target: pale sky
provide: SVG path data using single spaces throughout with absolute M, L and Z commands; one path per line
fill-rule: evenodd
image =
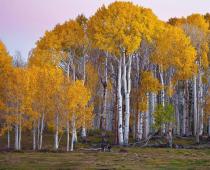
M 46 30 L 50 30 L 58 23 L 62 23 L 69 19 L 74 19 L 77 15 L 82 13 L 88 17 L 94 14 L 98 7 L 102 6 L 104 4 L 108 4 L 115 1 L 113 0 L 0 0 L 0 38 L 5 44 L 10 54 L 13 56 L 16 50 L 20 51 L 25 60 L 27 59 L 28 53 L 31 49 L 35 47 L 35 42 L 42 36 Z M 167 20 L 172 17 L 178 17 L 185 16 L 189 15 L 193 13 L 198 13 L 205 14 L 206 12 L 210 12 L 210 0 L 131 0 L 136 4 L 152 9 L 155 14 L 162 20 Z

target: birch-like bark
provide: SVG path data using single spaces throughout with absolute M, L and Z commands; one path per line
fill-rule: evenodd
M 75 122 L 75 117 L 73 114 L 72 119 L 72 136 L 71 143 L 71 147 L 70 151 L 73 151 L 74 149 L 75 136 L 76 132 L 74 131 L 76 131 Z
M 67 153 L 69 150 L 70 142 L 70 138 L 69 134 L 70 132 L 69 127 L 70 129 L 69 125 L 69 121 L 67 119 L 66 124 L 66 129 L 67 137 L 67 141 L 66 145 L 67 143 L 66 149 Z
M 40 142 L 40 118 L 38 118 L 37 129 L 37 146 L 39 150 Z
M 179 137 L 180 135 L 180 121 L 179 106 L 179 96 L 178 91 L 175 96 L 175 107 L 176 121 L 176 133 Z
M 145 112 L 144 121 L 144 139 L 147 139 L 149 132 L 150 127 L 149 126 L 149 94 L 148 93 L 146 94 L 147 98 L 146 96 L 147 100 L 147 111 Z
M 35 152 L 36 148 L 36 125 L 34 120 L 33 122 L 33 149 Z
M 154 131 L 152 127 L 152 126 L 155 122 L 155 120 L 153 114 L 155 110 L 156 104 L 156 94 L 153 92 L 151 92 L 149 96 L 149 127 L 150 127 L 149 131 L 152 132 Z
M 159 70 L 160 78 L 162 87 L 161 92 L 161 97 L 160 95 L 161 101 L 161 103 L 164 108 L 165 106 L 165 88 L 163 75 L 163 71 L 161 70 Z M 165 123 L 163 124 L 161 130 L 162 128 L 162 133 L 165 134 L 166 132 L 166 127 Z
M 21 146 L 22 134 L 22 124 L 21 115 L 19 115 L 19 130 L 18 143 L 18 150 L 21 150 Z
M 66 143 L 67 141 L 66 146 L 67 144 L 66 148 L 67 153 L 69 151 L 70 141 L 70 132 L 69 117 L 67 112 L 66 115 L 66 131 L 67 135 L 66 133 L 67 136 Z M 70 80 L 70 60 L 67 65 L 67 79 L 69 83 Z
M 108 64 L 107 66 L 108 62 L 107 57 L 105 58 L 105 62 L 104 77 L 104 81 L 102 81 L 103 87 L 103 91 L 104 89 L 103 94 L 103 110 L 101 120 L 101 126 L 102 130 L 106 130 L 106 125 L 107 111 L 106 112 L 107 106 L 107 83 L 108 79 L 107 74 L 107 68 Z
M 18 131 L 19 128 L 17 124 L 15 126 L 15 150 L 18 150 L 18 146 L 19 136 L 19 129 Z
M 83 61 L 83 82 L 85 85 L 86 75 L 86 58 L 84 54 Z M 81 135 L 81 136 L 83 139 L 86 138 L 87 135 L 86 130 L 85 123 L 85 119 L 82 126 Z
M 72 62 L 73 76 L 73 82 L 77 81 L 76 80 L 76 73 L 75 66 Z M 74 135 L 73 133 L 72 137 L 73 135 L 73 141 L 76 142 L 77 142 L 77 135 L 76 130 L 73 130 Z M 75 125 L 75 120 L 73 121 L 74 123 Z
M 198 120 L 198 112 L 197 108 L 198 110 L 197 103 L 197 80 L 196 76 L 194 76 L 193 81 L 193 97 L 194 101 L 193 99 L 194 103 L 194 134 L 196 137 L 196 143 L 199 143 L 199 133 L 198 129 L 199 131 Z
M 210 116 L 208 116 L 208 136 L 210 136 Z
M 121 82 L 122 66 L 122 60 L 120 57 L 118 65 L 118 81 L 117 86 L 118 86 L 117 90 L 118 96 L 117 95 L 118 105 L 118 138 L 119 142 L 118 140 L 119 145 L 123 145 L 124 142 L 123 137 L 123 130 L 122 119 L 123 121 L 122 114 L 122 101 L 121 86 Z
M 198 77 L 198 117 L 199 123 L 198 121 L 199 129 L 199 135 L 202 135 L 203 133 L 203 88 L 202 79 L 202 75 L 201 70 L 199 70 Z
M 182 129 L 182 136 L 185 136 L 186 135 L 186 131 L 187 117 L 187 108 L 186 95 L 187 97 L 186 90 L 186 86 L 185 84 L 183 95 L 183 114 Z
M 137 108 L 136 118 L 135 123 L 136 127 L 135 128 L 136 135 L 135 133 L 136 141 L 140 141 L 141 140 L 140 135 L 140 111 L 139 113 Z
M 182 131 L 182 135 L 184 136 L 189 134 L 189 94 L 188 87 L 188 83 L 187 79 L 184 83 L 184 95 L 183 100 L 184 98 L 183 107 L 184 105 L 183 110 L 183 118 Z
M 127 146 L 129 139 L 129 128 L 130 112 L 130 98 L 131 84 L 131 80 L 130 76 L 131 72 L 131 63 L 132 59 L 131 56 L 129 56 L 128 61 L 128 70 L 126 74 L 125 54 L 124 53 L 123 59 L 124 73 L 123 77 L 124 83 L 125 102 L 125 123 L 124 140 L 124 144 L 126 144 Z M 127 78 L 126 76 L 127 74 Z
M 59 117 L 57 113 L 56 112 L 55 119 L 55 128 L 54 141 L 54 150 L 58 150 L 59 144 L 58 139 L 59 141 L 58 137 L 59 138 L 58 134 L 59 135 L 58 131 L 59 129 Z
M 144 116 L 145 116 L 143 112 L 140 112 L 140 118 L 139 116 L 140 120 L 139 123 L 140 121 L 139 128 L 139 139 L 141 140 L 143 137 L 143 124 Z
M 43 137 L 44 123 L 44 113 L 42 114 L 41 123 L 40 135 L 39 140 L 40 138 L 39 145 L 39 150 L 41 150 L 42 149 Z
M 7 148 L 10 149 L 10 129 L 8 127 L 7 136 Z

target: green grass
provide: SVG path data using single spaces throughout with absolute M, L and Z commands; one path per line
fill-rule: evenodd
M 91 142 L 88 144 L 82 144 L 80 143 L 76 144 L 76 151 L 67 153 L 63 152 L 54 153 L 56 152 L 31 152 L 32 144 L 32 137 L 30 132 L 24 132 L 22 140 L 22 147 L 24 150 L 20 152 L 0 152 L 0 169 L 15 169 L 25 170 L 41 169 L 71 169 L 75 170 L 92 169 L 158 169 L 202 169 L 200 170 L 210 169 L 210 149 L 184 149 L 150 148 L 128 147 L 120 148 L 122 147 L 114 147 L 110 153 L 106 152 L 107 153 L 92 151 L 92 152 L 79 149 L 85 147 L 90 148 L 94 144 L 100 145 L 101 139 L 100 132 L 92 131 L 89 135 L 88 140 Z M 53 146 L 53 133 L 44 133 L 43 149 L 52 150 Z M 194 138 L 175 138 L 174 140 L 175 144 L 190 145 L 194 144 Z M 6 136 L 0 137 L 0 149 L 6 148 L 7 141 Z M 65 134 L 61 140 L 60 146 L 60 150 L 65 151 L 66 145 L 66 139 Z M 14 145 L 14 133 L 11 136 L 11 142 L 12 148 Z M 109 134 L 110 138 L 110 143 L 113 138 L 113 134 Z M 155 143 L 158 141 L 151 141 L 151 143 Z
M 128 152 L 122 154 L 119 147 L 115 147 L 111 153 L 95 152 L 84 152 L 78 151 L 67 153 L 57 153 L 47 152 L 43 153 L 39 152 L 24 152 L 20 153 L 16 152 L 8 152 L 0 153 L 0 169 L 22 169 L 20 170 L 29 169 L 89 169 L 203 169 L 210 169 L 210 150 L 204 149 L 206 150 L 188 150 L 184 149 L 180 150 L 176 149 L 169 149 L 147 148 L 143 148 L 143 149 L 135 147 L 131 148 L 122 148 Z

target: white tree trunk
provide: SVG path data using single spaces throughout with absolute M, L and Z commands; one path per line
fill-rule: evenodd
M 131 72 L 131 63 L 132 59 L 130 55 L 129 57 L 128 64 L 128 72 L 126 73 L 125 55 L 125 53 L 123 57 L 124 73 L 123 78 L 124 82 L 124 86 L 125 100 L 125 123 L 124 140 L 124 144 L 126 144 L 127 145 L 129 141 L 129 128 L 130 112 L 130 98 L 131 84 L 131 80 L 130 76 Z M 127 75 L 127 78 L 126 76 Z
M 69 127 L 70 129 L 69 125 L 69 121 L 67 119 L 66 123 L 66 127 L 67 137 L 67 143 L 66 150 L 68 153 L 70 144 L 70 139 L 69 134 L 70 132 Z
M 149 94 L 148 93 L 146 94 L 147 98 L 147 111 L 145 112 L 144 121 L 144 139 L 147 139 L 149 132 L 150 127 L 149 126 Z
M 33 149 L 35 152 L 36 148 L 36 129 L 35 120 L 33 123 Z
M 143 127 L 144 113 L 142 112 L 140 112 L 140 118 L 139 131 L 139 139 L 141 140 L 143 137 Z
M 176 134 L 180 136 L 180 121 L 179 106 L 179 96 L 178 91 L 175 97 L 175 107 L 176 121 Z
M 21 114 L 19 117 L 19 134 L 18 138 L 19 136 L 18 141 L 18 150 L 21 150 L 21 146 L 22 134 L 22 127 Z
M 165 88 L 163 74 L 162 69 L 160 72 L 160 78 L 162 87 L 161 94 L 161 103 L 164 108 L 165 106 Z M 162 128 L 162 133 L 165 134 L 166 132 L 166 127 L 165 123 L 163 124 L 161 130 Z
M 182 128 L 182 136 L 185 136 L 186 134 L 186 125 L 187 121 L 186 123 L 187 111 L 187 110 L 186 106 L 187 108 L 186 103 L 187 105 L 186 100 L 186 93 L 185 95 L 186 91 L 184 88 L 183 101 L 183 113 Z
M 152 127 L 154 126 L 152 126 L 155 122 L 155 120 L 153 115 L 155 110 L 156 104 L 156 94 L 152 92 L 151 92 L 149 96 L 149 119 L 150 117 L 149 122 L 149 127 L 150 127 L 149 131 L 152 132 L 154 131 Z
M 55 119 L 55 128 L 54 141 L 54 150 L 58 150 L 59 144 L 58 139 L 59 141 L 59 135 L 58 137 L 59 133 L 58 131 L 59 129 L 59 117 L 57 113 L 56 112 Z
M 202 79 L 202 75 L 201 71 L 199 71 L 198 76 L 198 111 L 199 127 L 199 135 L 202 135 L 203 133 L 203 114 L 204 116 L 203 111 L 203 88 Z
M 136 141 L 140 141 L 140 112 L 138 112 L 136 116 L 136 121 L 135 122 L 136 126 L 135 130 L 136 134 L 135 135 Z
M 86 130 L 84 122 L 83 124 L 81 134 L 82 139 L 83 138 L 86 138 L 87 135 Z
M 208 136 L 210 136 L 210 116 L 208 116 Z
M 71 143 L 71 147 L 70 151 L 73 151 L 74 149 L 75 136 L 76 132 L 75 121 L 75 117 L 73 114 L 72 119 L 72 136 Z
M 194 134 L 196 137 L 196 143 L 199 143 L 199 133 L 198 118 L 198 113 L 197 98 L 197 80 L 196 76 L 194 76 L 193 81 L 193 91 L 194 107 Z
M 86 58 L 84 54 L 83 61 L 83 82 L 85 85 L 86 77 Z M 81 135 L 82 138 L 86 138 L 87 135 L 86 130 L 85 124 L 85 120 L 84 120 L 82 128 Z
M 19 128 L 17 123 L 15 126 L 15 150 L 19 150 Z
M 7 136 L 7 148 L 10 149 L 10 129 L 8 127 Z
M 122 114 L 122 101 L 121 86 L 121 80 L 122 64 L 122 60 L 120 57 L 118 67 L 118 77 L 117 90 L 118 96 L 117 94 L 118 108 L 118 138 L 119 142 L 118 140 L 119 145 L 123 145 L 124 142 L 123 137 L 123 130 L 122 119 L 123 121 Z
M 44 113 L 42 114 L 41 123 L 40 135 L 39 140 L 40 138 L 39 145 L 39 150 L 41 150 L 42 149 L 43 137 L 44 123 Z
M 38 119 L 37 128 L 37 140 L 36 145 L 37 143 L 37 149 L 39 149 L 40 143 L 40 118 Z
M 104 81 L 102 82 L 103 84 L 103 89 L 104 87 L 103 91 L 104 89 L 103 96 L 103 111 L 102 115 L 101 126 L 102 130 L 106 130 L 106 125 L 107 113 L 107 109 L 106 111 L 107 107 L 107 84 L 108 80 L 107 73 L 107 67 L 108 61 L 106 56 L 105 60 L 105 64 L 104 75 Z

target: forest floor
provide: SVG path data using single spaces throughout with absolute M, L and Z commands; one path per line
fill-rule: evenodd
M 155 148 L 140 148 L 136 147 L 126 148 L 120 148 L 116 147 L 112 149 L 112 152 L 103 152 L 77 151 L 68 153 L 38 152 L 25 151 L 23 152 L 0 152 L 0 169 L 18 169 L 22 170 L 33 169 L 71 169 L 75 170 L 92 169 L 157 169 L 199 169 L 203 170 L 206 169 L 210 169 L 210 149 L 177 149 Z
M 201 145 L 195 145 L 194 137 L 174 137 L 174 144 L 184 147 L 177 149 L 154 147 L 146 147 L 142 148 L 137 145 L 132 145 L 128 147 L 120 147 L 112 145 L 113 147 L 111 152 L 103 152 L 90 149 L 91 148 L 96 148 L 100 147 L 101 138 L 99 132 L 93 131 L 95 132 L 89 133 L 88 144 L 82 144 L 80 141 L 75 147 L 75 151 L 67 153 L 65 151 L 66 145 L 65 141 L 67 137 L 63 136 L 60 142 L 59 152 L 52 152 L 53 144 L 53 134 L 49 133 L 45 133 L 43 147 L 43 151 L 37 152 L 32 152 L 32 138 L 31 133 L 23 133 L 22 146 L 23 151 L 18 152 L 6 150 L 7 144 L 6 135 L 0 138 L 0 169 L 18 169 L 22 170 L 35 169 L 74 169 L 72 170 L 95 169 L 141 169 L 202 169 L 200 170 L 210 169 L 210 147 L 209 138 L 202 141 Z M 165 144 L 165 139 L 156 139 L 150 141 L 149 144 L 161 143 Z M 13 147 L 14 141 L 14 133 L 11 136 L 11 147 Z M 113 136 L 110 133 L 109 139 L 109 143 L 112 143 Z

